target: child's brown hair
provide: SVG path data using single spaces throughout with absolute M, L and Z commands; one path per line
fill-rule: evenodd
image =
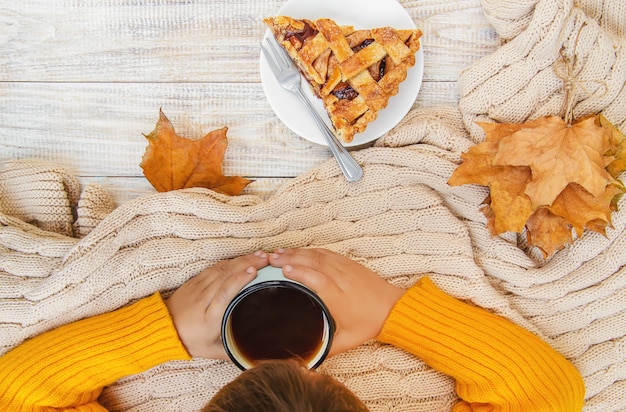
M 266 412 L 315 412 L 322 411 L 345 412 L 368 412 L 367 407 L 345 386 L 331 377 L 306 370 L 295 360 L 265 361 L 250 370 L 244 372 L 237 378 L 219 391 L 205 408 L 203 412 Z

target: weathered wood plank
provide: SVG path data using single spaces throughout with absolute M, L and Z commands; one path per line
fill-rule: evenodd
M 128 0 L 96 0 L 88 2 L 69 0 L 6 1 L 0 8 L 0 158 L 36 157 L 63 165 L 76 174 L 82 182 L 103 181 L 117 199 L 124 200 L 146 192 L 145 181 L 139 166 L 146 144 L 142 134 L 152 131 L 161 106 L 182 136 L 198 137 L 218 127 L 229 126 L 229 148 L 226 154 L 224 173 L 256 178 L 259 193 L 270 193 L 274 185 L 320 164 L 331 157 L 328 150 L 300 138 L 284 127 L 271 110 L 263 93 L 258 72 L 259 52 L 258 43 L 265 30 L 260 18 L 274 13 L 283 4 L 284 0 L 261 0 L 252 2 L 177 0 L 142 1 Z M 425 68 L 424 82 L 416 103 L 419 107 L 458 103 L 456 80 L 461 70 L 499 46 L 497 36 L 483 16 L 479 0 L 400 0 L 424 34 Z
M 276 0 L 237 2 L 227 0 L 195 1 L 171 0 L 138 2 L 133 0 L 79 2 L 72 0 L 31 0 L 6 2 L 0 10 L 0 81 L 125 82 L 258 82 L 259 42 L 266 29 L 261 19 L 276 12 L 284 2 Z M 497 36 L 484 18 L 479 0 L 431 0 L 427 1 L 400 1 L 424 33 L 423 42 L 425 53 L 425 80 L 454 81 L 464 67 L 497 47 Z
M 147 143 L 143 136 L 153 129 L 158 118 L 158 111 L 161 107 L 180 135 L 191 138 L 198 138 L 210 131 L 228 125 L 229 146 L 226 156 L 224 168 L 225 173 L 252 177 L 294 177 L 331 157 L 326 147 L 313 144 L 295 135 L 281 123 L 272 111 L 259 84 L 143 83 L 0 83 L 0 156 L 10 158 L 36 157 L 66 166 L 80 176 L 142 176 L 139 165 Z M 425 82 L 414 106 L 454 104 L 458 99 L 455 83 Z

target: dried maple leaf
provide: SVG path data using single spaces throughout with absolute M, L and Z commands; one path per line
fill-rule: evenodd
M 495 234 L 500 234 L 508 231 L 521 232 L 524 228 L 526 222 L 533 212 L 530 198 L 524 193 L 527 185 L 531 178 L 531 171 L 527 168 L 518 167 L 509 169 L 507 174 L 498 179 L 493 179 L 490 187 L 491 199 L 491 206 L 495 215 L 494 226 Z
M 154 130 L 146 136 L 148 145 L 140 165 L 143 169 L 145 176 L 157 191 L 161 192 L 194 187 L 201 187 L 211 189 L 217 192 L 229 195 L 239 195 L 251 181 L 242 177 L 224 176 L 222 172 L 222 163 L 227 146 L 226 127 L 212 131 L 200 139 L 189 139 L 181 137 L 176 134 L 173 125 L 160 109 L 160 114 Z
M 609 138 L 611 145 L 611 150 L 605 154 L 607 162 L 606 170 L 612 176 L 617 179 L 619 174 L 626 171 L 626 136 L 622 133 L 602 115 L 596 117 L 596 124 L 604 129 Z
M 564 218 L 571 223 L 578 236 L 582 236 L 585 227 L 589 228 L 589 222 L 594 222 L 593 227 L 597 227 L 602 221 L 604 227 L 611 224 L 611 200 L 621 191 L 615 185 L 608 185 L 601 196 L 593 196 L 579 185 L 575 183 L 570 183 L 557 197 L 553 203 L 549 208 L 551 212 Z
M 611 212 L 617 209 L 617 201 L 626 190 L 617 175 L 626 170 L 626 139 L 623 134 L 601 116 L 584 118 L 569 127 L 561 118 L 548 117 L 521 124 L 506 124 L 478 123 L 486 132 L 485 142 L 470 148 L 468 152 L 462 154 L 463 163 L 454 171 L 448 183 L 452 185 L 473 184 L 488 186 L 491 193 L 480 208 L 487 219 L 487 226 L 493 236 L 509 231 L 521 233 L 525 227 L 529 244 L 540 248 L 546 257 L 563 248 L 565 244 L 573 242 L 573 228 L 580 238 L 585 228 L 604 234 L 607 227 L 611 227 Z
M 607 165 L 606 169 L 613 177 L 617 178 L 621 172 L 626 171 L 626 140 L 623 140 L 618 146 L 612 161 Z
M 572 227 L 565 218 L 552 214 L 547 208 L 542 207 L 532 214 L 527 223 L 527 229 L 528 243 L 541 249 L 545 257 L 549 256 L 562 249 L 565 244 L 573 243 L 572 234 Z
M 587 221 L 586 227 L 590 230 L 594 231 L 603 235 L 606 236 L 606 229 L 607 225 L 605 221 L 599 220 L 593 220 L 588 222 Z
M 490 221 L 489 226 L 492 234 L 496 235 L 509 231 L 521 231 L 532 212 L 530 200 L 524 193 L 525 188 L 531 177 L 530 167 L 524 166 L 499 166 L 494 164 L 494 158 L 498 151 L 499 141 L 503 138 L 520 129 L 523 125 L 513 124 L 498 125 L 491 123 L 478 123 L 487 133 L 485 142 L 481 144 L 470 147 L 467 153 L 462 154 L 463 162 L 452 175 L 448 183 L 452 185 L 475 184 L 489 186 L 492 194 L 487 202 L 490 208 L 482 210 Z
M 598 196 L 604 192 L 606 186 L 613 181 L 611 175 L 605 170 L 604 155 L 610 148 L 609 138 L 600 127 L 595 124 L 595 117 L 585 118 L 570 126 L 564 122 L 562 118 L 552 116 L 542 118 L 526 123 L 522 129 L 500 140 L 498 152 L 495 157 L 495 165 L 530 166 L 532 171 L 532 180 L 528 185 L 525 192 L 531 199 L 534 209 L 551 205 L 562 190 L 570 183 L 577 183 L 593 195 Z
M 478 125 L 482 127 L 486 133 L 486 139 L 484 143 L 470 147 L 467 153 L 462 153 L 461 157 L 464 161 L 457 169 L 450 179 L 449 184 L 454 185 L 468 184 L 472 183 L 487 186 L 489 186 L 493 179 L 498 179 L 501 175 L 506 174 L 509 169 L 516 166 L 495 165 L 494 158 L 498 151 L 500 140 L 505 137 L 520 129 L 522 125 L 512 124 L 504 124 L 500 125 L 492 123 L 486 123 L 478 122 Z
M 604 115 L 600 114 L 595 117 L 595 122 L 597 126 L 604 128 L 613 149 L 626 139 L 626 136 L 603 116 Z M 612 155 L 609 152 L 608 155 Z

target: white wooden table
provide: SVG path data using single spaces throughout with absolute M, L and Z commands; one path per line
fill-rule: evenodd
M 109 191 L 117 204 L 153 190 L 139 167 L 147 142 L 142 134 L 153 130 L 161 107 L 181 136 L 196 138 L 225 125 L 229 127 L 224 172 L 228 175 L 240 175 L 256 180 L 245 191 L 265 197 L 280 184 L 325 161 L 331 156 L 327 147 L 314 144 L 295 135 L 278 120 L 266 100 L 259 77 L 259 43 L 266 30 L 262 18 L 276 13 L 285 0 L 231 0 L 0 0 L 0 159 L 36 157 L 62 165 L 75 174 L 83 185 L 96 182 Z M 457 104 L 458 100 L 456 81 L 461 70 L 498 47 L 500 41 L 484 17 L 479 0 L 400 0 L 424 35 L 422 40 L 425 56 L 424 82 L 414 107 Z

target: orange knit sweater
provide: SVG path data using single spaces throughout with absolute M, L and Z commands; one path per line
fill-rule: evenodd
M 179 339 L 176 330 L 160 295 L 156 294 L 122 309 L 69 324 L 45 333 L 25 342 L 0 358 L 0 412 L 65 410 L 80 411 L 106 411 L 96 401 L 104 387 L 125 376 L 142 372 L 161 363 L 176 359 L 187 359 L 191 358 Z
M 463 400 L 455 406 L 454 411 L 579 411 L 583 406 L 584 385 L 578 372 L 568 361 L 534 335 L 504 319 L 456 300 L 436 288 L 426 277 L 407 292 L 394 308 L 379 336 L 380 341 L 391 343 L 420 357 L 433 367 L 454 377 L 457 382 L 457 392 Z M 128 307 L 109 313 L 79 321 L 45 333 L 22 344 L 0 358 L 0 411 L 42 411 L 46 410 L 105 411 L 96 401 L 103 387 L 124 376 L 139 373 L 166 361 L 191 358 L 179 339 L 166 307 L 158 293 Z
M 429 278 L 422 278 L 395 306 L 378 337 L 380 341 L 392 344 L 406 350 L 422 359 L 433 368 L 451 376 L 456 379 L 456 392 L 462 400 L 454 406 L 453 412 L 481 411 L 560 412 L 580 411 L 583 407 L 585 390 L 583 380 L 576 368 L 561 355 L 534 334 L 503 318 L 455 299 L 438 289 Z

